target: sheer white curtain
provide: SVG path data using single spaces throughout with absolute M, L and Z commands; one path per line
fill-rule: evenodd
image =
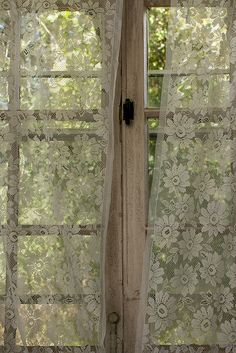
M 202 352 L 211 350 L 217 353 L 220 347 L 226 352 L 236 352 L 236 168 L 236 65 L 236 16 L 235 1 L 196 0 L 184 1 L 173 1 L 170 13 L 167 46 L 167 61 L 163 87 L 160 122 L 158 130 L 155 169 L 150 202 L 148 240 L 145 265 L 142 316 L 142 332 L 138 340 L 143 342 L 138 352 Z
M 0 194 L 0 352 L 8 353 L 19 352 L 49 353 L 56 352 L 104 352 L 103 343 L 106 330 L 104 280 L 104 256 L 110 198 L 113 152 L 113 103 L 120 42 L 122 7 L 122 0 L 0 0 L 0 9 Z

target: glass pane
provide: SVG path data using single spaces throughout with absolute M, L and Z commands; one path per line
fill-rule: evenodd
M 161 94 L 163 77 L 161 76 L 156 76 L 156 78 L 153 74 L 153 76 L 148 78 L 148 107 L 160 107 L 161 99 Z
M 149 186 L 149 190 L 150 190 L 152 183 L 154 169 L 155 161 L 156 143 L 157 139 L 158 119 L 154 119 L 148 119 L 148 135 L 149 139 L 148 160 L 148 166 Z
M 97 69 L 101 67 L 101 21 L 100 14 L 95 17 L 76 11 L 55 11 L 46 11 L 36 16 L 35 14 L 25 13 L 22 19 L 21 47 L 22 51 L 22 72 L 26 74 L 37 72 L 37 73 L 45 70 L 49 71 L 56 70 L 54 71 L 76 70 Z
M 168 20 L 173 17 L 172 22 L 172 26 L 169 30 L 169 46 L 175 55 L 168 68 L 174 74 L 179 75 L 180 85 L 179 94 L 174 98 L 183 102 L 189 94 L 190 90 L 194 91 L 204 85 L 203 77 L 215 70 L 222 70 L 227 72 L 221 78 L 216 75 L 212 78 L 206 100 L 209 100 L 209 106 L 214 107 L 220 106 L 228 101 L 229 95 L 229 87 L 227 86 L 229 66 L 229 48 L 225 46 L 227 42 L 224 38 L 227 34 L 227 10 L 223 8 L 200 8 L 190 8 L 187 13 L 187 8 L 152 8 L 147 11 L 148 41 L 148 66 L 147 70 L 148 74 L 147 81 L 147 107 L 160 107 L 161 92 L 162 86 L 162 71 L 164 75 L 166 59 L 166 42 L 167 36 Z M 188 74 L 195 75 L 194 79 L 199 82 L 183 84 L 184 79 L 183 76 Z M 189 38 L 191 38 L 191 45 L 199 48 L 195 57 L 191 56 L 193 52 L 189 43 Z M 210 96 L 214 86 L 214 94 L 217 90 L 218 95 Z M 207 48 L 205 44 L 207 38 L 209 38 Z M 216 27 L 213 22 L 222 24 Z M 179 107 L 186 106 L 182 103 Z
M 73 109 L 79 110 L 88 109 L 101 109 L 101 84 L 99 79 L 93 78 L 82 79 L 76 78 L 22 78 L 21 83 L 21 109 L 31 110 L 50 109 L 60 109 L 64 110 Z
M 31 346 L 83 346 L 89 344 L 94 345 L 98 343 L 98 328 L 97 323 L 92 316 L 82 320 L 85 315 L 82 307 L 78 304 L 57 304 L 49 305 L 32 304 L 28 305 L 19 305 L 19 313 L 21 322 L 24 328 L 24 336 L 26 339 L 26 345 Z M 17 344 L 22 345 L 21 337 L 19 332 L 17 329 Z
M 173 76 L 171 81 L 176 90 L 176 94 L 169 98 L 173 99 L 168 103 L 180 108 L 200 109 L 200 106 L 196 108 L 196 102 L 199 102 L 198 97 L 204 98 L 205 101 L 201 100 L 201 109 L 204 109 L 204 103 L 206 108 L 218 108 L 227 107 L 234 92 L 230 93 L 230 80 L 228 74 L 205 76 L 204 80 L 201 76 L 192 75 L 188 76 Z M 149 77 L 148 82 L 148 107 L 160 107 L 163 77 L 154 77 L 154 74 L 153 77 Z M 206 76 L 207 78 L 207 85 L 206 82 Z
M 148 66 L 149 70 L 162 70 L 165 68 L 166 48 L 166 41 L 168 25 L 168 19 L 170 12 L 169 8 L 151 8 L 147 11 L 148 33 Z
M 171 66 L 172 72 L 183 73 L 194 71 L 204 75 L 209 71 L 214 70 L 229 70 L 229 50 L 228 41 L 224 38 L 227 36 L 228 26 L 228 11 L 226 7 L 200 7 L 191 7 L 173 8 L 171 11 L 171 28 L 169 28 L 168 40 L 170 49 L 174 54 L 174 56 L 171 61 Z M 194 47 L 198 50 L 193 50 Z
M 17 290 L 19 295 L 30 295 L 28 294 L 48 295 L 52 294 L 71 295 L 76 294 L 81 295 L 88 290 L 89 284 L 93 283 L 97 283 L 97 278 L 99 278 L 100 262 L 100 237 L 96 234 L 89 236 L 72 234 L 71 236 L 67 233 L 63 236 L 52 235 L 26 236 L 20 236 L 18 242 L 19 251 L 18 254 L 18 281 Z M 99 292 L 99 288 L 96 288 L 96 292 Z
M 179 108 L 189 108 L 196 111 L 201 109 L 208 108 L 220 108 L 227 107 L 229 103 L 230 99 L 230 80 L 229 75 L 217 75 L 205 76 L 204 79 L 202 77 L 194 75 L 180 77 L 172 78 L 172 83 L 175 90 L 176 88 L 176 94 L 170 97 L 169 103 Z M 196 106 L 196 102 L 199 103 L 199 106 Z M 201 99 L 201 105 L 200 107 L 200 97 Z
M 104 159 L 103 151 L 104 149 L 103 140 L 92 131 L 85 134 L 83 130 L 75 129 L 69 131 L 52 133 L 49 141 L 45 135 L 32 134 L 33 140 L 26 140 L 21 143 L 20 154 L 20 195 L 19 218 L 21 224 L 100 224 L 100 209 L 104 178 Z

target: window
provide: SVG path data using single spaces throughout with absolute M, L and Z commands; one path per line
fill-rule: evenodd
M 137 3 L 127 4 L 125 8 L 125 37 L 126 45 L 123 44 L 123 96 L 133 99 L 135 103 L 135 123 L 132 128 L 123 125 L 122 141 L 123 145 L 124 212 L 124 262 L 125 284 L 126 288 L 124 302 L 125 311 L 124 324 L 124 341 L 127 352 L 134 350 L 135 339 L 129 338 L 135 336 L 136 329 L 139 324 L 139 316 L 138 312 L 140 296 L 142 269 L 141 259 L 145 250 L 145 225 L 147 231 L 147 216 L 148 190 L 151 184 L 155 145 L 155 141 L 158 133 L 158 123 L 160 112 L 160 93 L 164 71 L 163 61 L 165 48 L 164 41 L 160 41 L 159 33 L 165 37 L 166 26 L 164 13 L 168 17 L 170 1 L 148 1 L 143 4 Z M 206 105 L 210 106 L 214 112 L 219 113 L 219 108 L 223 102 L 216 99 L 212 93 L 215 89 L 219 91 L 223 101 L 227 101 L 229 94 L 230 69 L 228 63 L 228 49 L 224 48 L 216 29 L 214 33 L 216 46 L 211 48 L 212 64 L 209 68 L 210 79 L 206 97 Z M 184 66 L 176 61 L 176 80 L 179 80 L 179 91 L 181 98 L 179 102 L 179 110 L 183 109 L 191 103 L 192 93 L 189 89 L 190 83 L 196 85 L 196 92 L 202 89 L 201 84 L 192 74 L 188 76 L 189 66 L 184 71 Z M 201 31 L 212 26 L 210 13 L 215 14 L 218 10 L 210 6 L 205 13 L 205 27 L 199 30 L 199 36 L 202 35 Z M 160 44 L 158 55 L 151 44 L 152 36 Z M 226 18 L 230 15 L 224 8 L 221 13 L 223 22 L 227 23 Z M 155 20 L 159 31 L 152 33 L 152 25 Z M 167 344 L 169 338 L 164 337 L 161 344 Z M 149 186 L 146 182 L 146 175 L 149 169 Z M 221 50 L 221 62 L 217 61 L 219 50 Z M 203 124 L 201 128 L 203 133 L 208 126 Z M 149 63 L 146 54 L 148 49 L 150 58 Z M 140 38 L 144 38 L 145 46 L 141 43 Z M 223 31 L 227 34 L 227 24 Z M 183 344 L 187 342 L 178 342 L 176 344 Z M 146 133 L 146 140 L 142 138 Z M 137 341 L 141 332 L 136 337 Z M 143 101 L 140 97 L 146 97 Z M 213 343 L 209 340 L 208 344 Z
M 103 230 L 105 214 L 102 207 L 104 191 L 110 180 L 106 173 L 109 128 L 106 125 L 106 117 L 110 113 L 109 102 L 114 93 L 111 83 L 112 50 L 116 45 L 112 42 L 115 18 L 115 8 L 111 1 L 105 4 L 68 1 L 44 1 L 37 2 L 3 1 L 0 5 L 0 80 L 1 84 L 0 103 L 1 129 L 0 180 L 1 214 L 0 240 L 0 351 L 13 352 L 26 348 L 30 352 L 72 352 L 79 347 L 84 351 L 94 351 L 103 335 L 103 306 L 101 298 L 101 275 L 103 268 L 101 234 Z
M 234 287 L 229 277 L 231 260 L 224 257 L 220 242 L 225 242 L 230 232 L 231 216 L 225 216 L 225 228 L 217 230 L 214 223 L 218 216 L 213 215 L 208 224 L 211 230 L 203 226 L 205 209 L 209 210 L 211 206 L 231 209 L 227 201 L 228 195 L 222 191 L 221 176 L 231 175 L 232 162 L 226 151 L 230 151 L 233 144 L 233 133 L 226 134 L 228 124 L 222 123 L 224 114 L 229 115 L 228 109 L 232 101 L 230 87 L 230 61 L 228 44 L 224 39 L 234 33 L 230 24 L 232 18 L 230 12 L 226 7 L 210 6 L 198 6 L 196 1 L 196 6 L 172 8 L 170 12 L 169 39 L 167 70 L 164 71 L 166 79 L 162 91 L 165 104 L 160 113 L 162 126 L 157 128 L 157 141 L 163 141 L 162 146 L 164 152 L 157 172 L 160 176 L 154 187 L 154 222 L 151 214 L 149 233 L 152 239 L 151 262 L 149 276 L 153 276 L 149 284 L 144 339 L 144 351 L 150 352 L 162 344 L 171 351 L 182 345 L 213 345 L 222 343 L 224 336 L 224 343 L 229 344 L 222 331 L 224 326 L 230 325 L 230 309 L 224 317 L 219 312 L 217 297 L 224 298 L 223 290 L 228 286 L 234 302 Z M 188 256 L 192 244 L 186 242 L 192 235 L 202 243 L 197 254 Z M 204 186 L 208 176 L 216 186 L 212 194 L 212 203 L 204 193 L 210 192 L 210 188 Z M 152 35 L 152 12 L 161 14 L 161 9 L 149 9 L 150 39 Z M 148 88 L 148 104 L 152 104 L 150 70 L 147 74 Z M 226 156 L 221 158 L 219 135 L 226 142 L 223 148 Z M 157 76 L 162 74 L 156 71 L 151 75 Z M 162 23 L 160 15 L 156 22 Z M 187 180 L 183 175 L 186 170 Z M 203 178 L 203 183 L 197 182 Z M 155 114 L 159 114 L 158 109 Z
M 114 110 L 114 155 L 108 140 L 105 117 L 111 114 L 109 102 L 113 100 L 113 89 L 106 77 L 112 70 L 104 70 L 104 65 L 113 60 L 109 56 L 114 20 L 114 9 L 108 1 L 40 0 L 34 2 L 17 0 L 14 5 L 8 6 L 13 1 L 3 0 L 0 4 L 0 183 L 0 352 L 15 352 L 25 346 L 31 353 L 74 352 L 95 353 L 100 338 L 106 334 L 106 349 L 111 353 L 133 353 L 138 339 L 140 300 L 142 293 L 141 283 L 146 239 L 148 228 L 148 199 L 152 182 L 156 142 L 158 138 L 162 82 L 165 71 L 165 43 L 170 4 L 170 0 L 124 0 L 123 32 Z M 213 110 L 217 110 L 220 104 L 211 93 L 211 86 L 220 91 L 222 97 L 228 95 L 228 82 L 230 74 L 226 50 L 220 63 L 216 62 L 209 70 L 212 77 L 209 87 L 209 95 Z M 114 157 L 111 207 L 106 248 L 106 260 L 104 264 L 101 252 L 104 215 L 101 210 L 104 190 L 110 192 L 110 177 L 105 172 L 105 166 Z M 181 63 L 176 62 L 175 72 L 181 98 L 179 106 L 180 111 L 191 101 L 190 82 L 194 78 L 186 73 Z M 127 97 L 135 102 L 135 122 L 127 127 L 122 120 L 121 104 Z M 104 274 L 106 281 L 105 296 L 101 296 L 101 278 Z M 162 336 L 160 342 L 154 337 L 161 345 L 169 344 L 168 337 Z M 105 318 L 101 300 L 106 302 L 107 318 Z M 202 88 L 196 78 L 196 92 Z M 218 50 L 217 44 L 212 53 L 214 64 L 214 50 Z M 105 331 L 105 319 L 109 322 Z M 178 341 L 176 345 L 186 343 Z

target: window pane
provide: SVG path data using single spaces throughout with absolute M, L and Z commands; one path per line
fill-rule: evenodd
M 65 110 L 74 109 L 78 110 L 91 109 L 97 109 L 101 108 L 101 84 L 99 79 L 91 78 L 84 79 L 74 78 L 22 78 L 21 83 L 21 109 L 31 110 L 50 109 L 60 109 Z
M 100 261 L 100 238 L 98 234 L 94 234 L 90 236 L 72 234 L 74 232 L 73 228 L 70 235 L 68 229 L 64 236 L 48 235 L 20 236 L 18 242 L 19 251 L 18 256 L 18 282 L 17 291 L 19 295 L 27 295 L 31 294 L 46 295 L 56 294 L 67 295 L 71 295 L 76 294 L 80 296 L 88 289 L 89 283 L 95 283 L 99 277 Z M 99 293 L 99 287 L 95 290 Z
M 147 11 L 148 41 L 148 49 L 147 88 L 147 107 L 160 107 L 161 92 L 162 86 L 162 73 L 165 68 L 175 74 L 179 75 L 180 82 L 182 80 L 181 76 L 195 73 L 198 77 L 199 83 L 207 74 L 214 75 L 212 70 L 223 70 L 225 75 L 222 79 L 222 86 L 219 77 L 212 78 L 212 87 L 209 87 L 209 92 L 214 86 L 214 90 L 222 90 L 218 93 L 224 97 L 221 99 L 225 101 L 225 97 L 229 95 L 229 90 L 223 81 L 229 80 L 227 74 L 229 70 L 229 48 L 225 46 L 228 42 L 221 39 L 227 35 L 227 12 L 226 8 L 200 8 L 177 8 L 168 8 L 152 8 Z M 172 26 L 169 30 L 169 38 L 168 43 L 170 51 L 169 56 L 171 60 L 171 64 L 166 67 L 166 45 L 168 22 L 170 16 L 174 18 L 170 21 Z M 190 89 L 195 90 L 194 84 L 188 83 L 189 88 L 180 86 L 179 96 L 174 98 L 181 100 Z M 214 97 L 211 97 L 212 107 L 218 107 L 223 103 L 218 101 L 214 102 Z M 193 51 L 190 49 L 189 38 L 191 38 L 191 45 L 199 49 L 193 53 L 198 55 L 192 56 Z M 222 21 L 222 25 L 217 27 L 213 25 L 215 20 Z M 208 49 L 206 49 L 205 38 L 212 38 L 207 44 Z M 174 58 L 171 59 L 171 52 L 174 51 Z M 215 87 L 218 83 L 219 87 Z
M 98 14 L 95 18 L 79 11 L 55 11 L 51 10 L 35 15 L 36 14 L 25 13 L 22 20 L 21 47 L 22 52 L 21 59 L 23 73 L 27 73 L 40 72 L 46 70 L 64 71 L 67 70 L 76 70 L 97 69 L 101 67 L 101 19 Z
M 100 209 L 104 178 L 104 142 L 94 131 L 83 133 L 83 130 L 75 129 L 76 130 L 69 129 L 63 135 L 63 131 L 51 135 L 50 141 L 48 141 L 46 135 L 31 134 L 34 139 L 21 142 L 20 155 L 20 204 L 19 211 L 21 224 L 99 224 L 101 211 Z
M 171 11 L 167 8 L 150 8 L 147 12 L 148 39 L 148 44 L 147 42 L 148 50 L 147 56 L 148 54 L 147 81 L 147 97 L 146 99 L 148 107 L 160 107 L 161 94 L 162 82 L 163 78 L 161 72 L 165 69 L 166 53 L 166 41 L 168 22 L 168 18 Z
M 169 29 L 168 40 L 170 49 L 174 56 L 171 60 L 171 66 L 172 72 L 183 73 L 194 71 L 204 75 L 209 71 L 214 70 L 229 70 L 229 49 L 227 40 L 223 39 L 227 36 L 228 16 L 228 11 L 226 7 L 200 7 L 181 7 L 171 10 L 171 26 Z
M 20 319 L 24 328 L 24 336 L 26 339 L 26 344 L 29 346 L 83 346 L 87 344 L 91 344 L 94 345 L 98 343 L 98 326 L 92 315 L 90 317 L 86 316 L 85 312 L 80 305 L 70 304 L 60 304 L 46 305 L 32 304 L 30 305 L 19 305 L 19 311 Z M 17 329 L 17 344 L 22 345 L 20 333 Z M 83 321 L 82 317 L 86 318 Z
M 218 75 L 214 75 L 204 76 L 204 78 L 200 76 L 195 75 L 185 76 L 180 76 L 172 77 L 171 83 L 175 89 L 175 93 L 170 98 L 169 105 L 172 105 L 178 108 L 188 108 L 196 111 L 202 109 L 207 108 L 220 108 L 227 107 L 229 103 L 230 99 L 230 82 L 229 75 Z M 201 107 L 200 104 L 200 97 L 201 99 Z M 196 106 L 196 103 L 199 104 L 199 106 Z
M 158 119 L 153 118 L 155 119 L 148 119 L 148 135 L 149 139 L 148 162 L 148 168 L 149 186 L 149 190 L 150 190 L 152 183 L 154 168 L 155 162 L 156 142 L 157 138 L 158 120 Z
M 148 31 L 149 34 L 148 39 L 148 66 L 149 70 L 162 70 L 165 68 L 166 46 L 166 40 L 168 24 L 168 19 L 170 11 L 168 8 L 152 8 L 147 11 Z
M 56 11 L 50 10 L 37 15 L 25 12 L 22 20 L 21 41 L 21 72 L 22 76 L 21 83 L 21 109 L 75 109 L 79 110 L 88 109 L 101 109 L 101 82 L 98 77 L 102 59 L 101 56 L 102 16 L 98 14 L 94 17 L 85 12 L 73 11 Z M 61 77 L 53 77 L 52 71 L 57 72 Z
M 161 99 L 161 90 L 162 86 L 163 76 L 159 76 L 159 75 L 155 77 L 154 73 L 153 76 L 149 77 L 148 80 L 148 107 L 160 107 Z

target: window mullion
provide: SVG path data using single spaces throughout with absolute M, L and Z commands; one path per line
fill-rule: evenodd
M 146 137 L 144 111 L 144 5 L 142 0 L 128 0 L 124 2 L 125 8 L 123 31 L 122 62 L 122 101 L 128 98 L 134 101 L 135 111 L 134 121 L 128 127 L 123 120 L 122 126 L 123 192 L 123 269 L 124 303 L 123 313 L 124 317 L 124 353 L 134 352 L 136 343 L 137 325 L 139 321 L 138 315 L 140 307 L 141 278 L 142 274 L 142 261 L 145 244 L 146 204 Z

